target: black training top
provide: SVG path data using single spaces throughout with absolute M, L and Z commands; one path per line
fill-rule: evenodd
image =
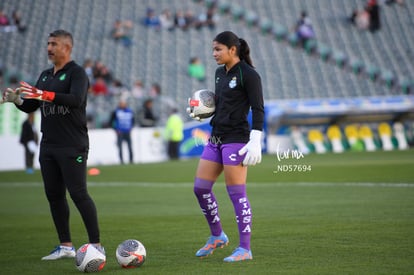
M 23 104 L 17 107 L 21 110 L 28 113 L 33 112 L 40 107 L 42 117 L 41 124 L 42 139 L 41 143 L 44 144 L 61 147 L 72 146 L 87 148 L 89 144 L 86 115 L 87 93 L 88 93 L 89 81 L 84 69 L 73 61 L 71 61 L 55 74 L 53 74 L 53 67 L 42 72 L 36 83 L 35 87 L 41 90 L 55 92 L 55 97 L 53 102 L 40 101 L 32 99 L 24 100 Z
M 250 130 L 247 118 L 250 108 L 252 109 L 252 129 L 262 131 L 264 120 L 264 106 L 261 80 L 260 76 L 253 67 L 249 66 L 246 62 L 240 61 L 227 72 L 225 66 L 218 67 L 215 74 L 215 83 L 216 105 L 215 113 L 210 123 L 213 127 L 212 134 L 213 139 L 218 137 L 221 143 L 248 143 Z

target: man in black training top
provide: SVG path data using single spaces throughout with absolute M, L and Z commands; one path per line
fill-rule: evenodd
M 87 190 L 86 175 L 89 144 L 86 116 L 87 93 L 89 85 L 88 78 L 83 68 L 72 60 L 71 55 L 73 44 L 72 34 L 64 30 L 57 30 L 49 34 L 47 45 L 48 58 L 54 66 L 42 72 L 34 86 L 22 81 L 20 87 L 14 90 L 9 87 L 3 94 L 1 103 L 12 102 L 23 112 L 29 113 L 41 108 L 41 129 L 42 135 L 39 158 L 46 196 L 48 200 L 52 216 L 57 232 L 60 243 L 50 254 L 42 258 L 42 260 L 54 260 L 62 258 L 75 258 L 76 251 L 72 243 L 69 225 L 69 207 L 66 198 L 66 189 L 80 213 L 86 228 L 90 242 L 104 254 L 104 250 L 100 243 L 100 235 L 96 207 Z

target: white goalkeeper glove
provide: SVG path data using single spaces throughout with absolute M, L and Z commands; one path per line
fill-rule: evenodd
M 6 102 L 11 102 L 16 104 L 17 105 L 21 105 L 23 104 L 23 100 L 20 96 L 21 92 L 20 88 L 18 88 L 14 90 L 11 88 L 7 88 L 7 90 L 3 92 L 2 97 L 0 100 L 0 104 L 2 104 Z
M 243 147 L 240 149 L 238 153 L 240 156 L 246 154 L 242 164 L 245 166 L 253 166 L 261 162 L 261 155 L 262 151 L 261 146 L 261 136 L 262 132 L 258 130 L 251 130 L 250 135 L 250 139 L 248 143 Z
M 33 140 L 32 140 L 28 142 L 27 145 L 28 150 L 33 154 L 35 153 L 37 149 L 37 145 L 35 141 Z
M 189 107 L 186 108 L 186 112 L 190 115 L 188 116 L 193 119 L 198 121 L 202 121 L 202 119 L 194 114 L 194 106 L 192 106 L 191 101 L 193 99 L 189 98 L 188 99 L 188 103 Z

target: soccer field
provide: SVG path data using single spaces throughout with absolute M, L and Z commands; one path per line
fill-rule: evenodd
M 231 203 L 227 195 L 222 176 L 214 188 L 218 201 L 223 227 L 230 239 L 229 246 L 218 250 L 211 256 L 202 260 L 195 257 L 195 253 L 205 242 L 209 234 L 207 225 L 192 191 L 192 185 L 197 159 L 151 164 L 98 167 L 102 173 L 97 176 L 89 176 L 89 190 L 97 205 L 100 222 L 102 242 L 106 249 L 107 263 L 102 272 L 108 274 L 328 274 L 414 274 L 414 150 L 404 151 L 361 153 L 351 152 L 342 154 L 308 155 L 301 158 L 278 159 L 275 155 L 264 156 L 262 164 L 249 168 L 248 183 L 248 193 L 253 212 L 252 261 L 236 263 L 224 263 L 223 258 L 229 255 L 238 243 L 238 235 Z M 45 262 L 39 259 L 45 255 L 58 243 L 43 189 L 39 170 L 33 175 L 27 175 L 22 171 L 0 172 L 0 274 L 79 274 L 72 259 Z M 147 261 L 139 269 L 123 270 L 116 263 L 115 250 L 119 242 L 129 238 L 139 239 L 147 249 Z M 86 233 L 78 212 L 70 200 L 72 237 L 77 248 L 87 242 Z

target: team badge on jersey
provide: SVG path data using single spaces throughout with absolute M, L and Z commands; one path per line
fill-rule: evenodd
M 233 77 L 231 81 L 229 83 L 229 87 L 232 88 L 236 87 L 237 83 L 237 78 L 235 77 Z

